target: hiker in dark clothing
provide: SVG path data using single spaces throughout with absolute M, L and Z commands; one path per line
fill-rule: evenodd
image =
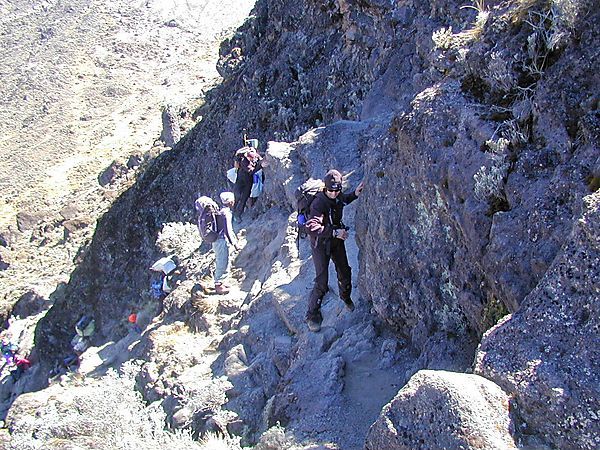
M 237 169 L 237 176 L 234 188 L 235 202 L 233 210 L 233 220 L 240 223 L 244 210 L 252 189 L 254 174 L 262 169 L 262 158 L 253 147 L 243 147 L 236 152 L 234 163 Z
M 312 256 L 315 267 L 315 283 L 310 295 L 306 320 L 310 330 L 316 332 L 320 330 L 322 319 L 320 309 L 322 300 L 328 289 L 328 271 L 330 258 L 334 263 L 337 274 L 340 297 L 350 311 L 354 310 L 354 305 L 351 298 L 351 268 L 348 263 L 345 245 L 345 241 L 349 235 L 348 230 L 342 222 L 343 207 L 357 199 L 363 188 L 362 181 L 352 193 L 342 193 L 342 174 L 336 170 L 329 170 L 323 179 L 325 186 L 324 190 L 318 193 L 310 206 L 309 218 L 306 224 L 311 243 Z

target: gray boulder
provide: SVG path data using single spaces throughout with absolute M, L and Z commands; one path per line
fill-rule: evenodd
M 455 449 L 467 450 L 516 449 L 512 435 L 514 431 L 509 410 L 509 396 L 493 383 L 480 376 L 441 371 L 422 370 L 415 374 L 391 402 L 384 407 L 380 416 L 370 429 L 366 439 L 365 450 L 403 450 L 433 448 L 450 450 Z
M 106 187 L 114 183 L 119 179 L 123 177 L 127 174 L 128 170 L 126 163 L 123 159 L 117 159 L 110 164 L 98 177 L 98 182 L 102 187 Z
M 11 254 L 10 250 L 3 246 L 0 246 L 0 271 L 4 271 L 10 267 L 12 261 Z

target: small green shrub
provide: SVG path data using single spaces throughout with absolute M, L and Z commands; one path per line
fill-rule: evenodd
M 506 316 L 509 312 L 505 305 L 501 301 L 494 297 L 491 297 L 488 302 L 485 306 L 482 317 L 483 329 L 487 330 L 492 327 L 501 319 Z

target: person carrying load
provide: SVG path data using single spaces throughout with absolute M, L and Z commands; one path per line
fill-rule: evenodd
M 310 331 L 319 332 L 322 322 L 321 305 L 324 296 L 328 290 L 328 283 L 329 261 L 333 260 L 337 274 L 339 291 L 339 296 L 349 310 L 354 311 L 354 304 L 351 298 L 351 268 L 348 262 L 345 245 L 345 240 L 349 237 L 348 228 L 342 222 L 343 208 L 358 198 L 363 189 L 363 182 L 351 193 L 342 193 L 342 174 L 336 170 L 329 170 L 323 179 L 324 188 L 314 196 L 314 200 L 310 203 L 308 219 L 305 226 L 311 242 L 312 257 L 315 268 L 315 282 L 309 297 L 306 321 Z

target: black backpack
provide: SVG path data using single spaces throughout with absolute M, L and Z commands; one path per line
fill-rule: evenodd
M 297 217 L 298 239 L 307 237 L 306 223 L 309 217 L 310 206 L 316 195 L 323 190 L 324 184 L 322 180 L 310 178 L 296 189 L 295 193 L 297 213 Z

